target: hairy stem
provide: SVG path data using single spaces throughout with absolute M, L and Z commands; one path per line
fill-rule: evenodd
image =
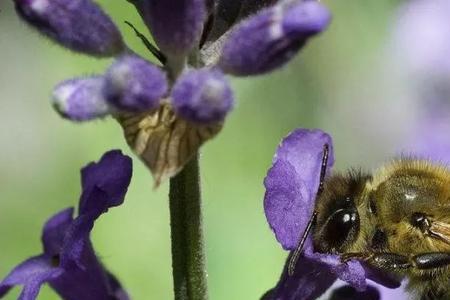
M 202 227 L 202 221 L 198 155 L 196 155 L 184 168 L 178 175 L 171 179 L 169 196 L 170 206 L 172 248 L 172 260 L 174 287 L 175 300 L 203 300 L 208 299 L 207 290 L 204 247 Z

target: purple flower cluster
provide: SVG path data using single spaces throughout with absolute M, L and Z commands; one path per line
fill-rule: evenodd
M 20 17 L 41 33 L 67 49 L 96 57 L 115 57 L 114 61 L 104 74 L 67 80 L 57 85 L 53 93 L 53 107 L 65 118 L 75 121 L 87 121 L 112 115 L 122 124 L 128 143 L 154 173 L 157 185 L 162 179 L 175 175 L 195 153 L 203 142 L 216 135 L 234 104 L 234 99 L 227 75 L 244 76 L 264 74 L 285 65 L 311 38 L 325 29 L 331 20 L 329 11 L 317 1 L 295 0 L 230 1 L 224 0 L 127 0 L 134 6 L 153 36 L 155 47 L 143 35 L 133 28 L 152 54 L 160 61 L 160 65 L 154 64 L 139 56 L 126 45 L 117 27 L 93 0 L 13 0 Z M 131 160 L 116 150 L 105 154 L 99 163 L 89 165 L 82 170 L 82 188 L 77 217 L 73 218 L 73 208 L 66 209 L 49 219 L 42 230 L 43 253 L 27 260 L 15 268 L 0 284 L 0 298 L 16 285 L 24 285 L 20 300 L 36 299 L 42 284 L 47 283 L 64 299 L 129 299 L 116 278 L 107 271 L 96 257 L 90 239 L 90 233 L 97 218 L 109 209 L 122 204 L 131 178 Z M 311 206 L 314 188 L 318 183 L 314 176 L 317 170 L 318 147 L 328 136 L 302 132 L 285 141 L 266 181 L 268 193 L 266 200 L 267 215 L 280 241 L 287 250 L 295 246 L 297 234 L 303 225 L 295 221 L 305 219 L 297 215 L 281 215 L 288 207 Z M 359 287 L 365 284 L 364 271 L 359 263 L 340 264 L 335 257 L 313 253 L 311 245 L 307 245 L 305 263 L 310 263 L 312 271 L 318 263 L 323 270 L 330 270 L 316 286 L 302 285 L 308 289 L 299 291 L 298 281 L 290 283 L 292 290 L 309 295 L 316 294 L 338 276 Z M 299 143 L 297 139 L 308 139 L 313 136 L 315 149 L 304 148 L 306 165 L 297 164 L 301 160 L 291 152 Z M 279 190 L 279 176 L 289 176 Z M 320 272 L 303 279 L 310 282 Z M 307 169 L 307 173 L 301 173 L 299 167 Z
M 151 115 L 164 107 L 173 112 L 175 116 L 169 120 L 182 119 L 189 123 L 189 127 L 200 128 L 207 126 L 220 126 L 234 105 L 233 92 L 225 74 L 244 76 L 266 73 L 283 65 L 296 54 L 309 38 L 323 31 L 330 21 L 330 12 L 317 1 L 292 0 L 274 1 L 184 0 L 130 0 L 149 29 L 158 48 L 146 40 L 143 34 L 137 32 L 151 52 L 162 62 L 161 66 L 152 63 L 139 56 L 126 46 L 119 31 L 110 18 L 91 0 L 14 0 L 19 16 L 44 35 L 68 49 L 93 56 L 116 57 L 116 60 L 104 75 L 76 78 L 59 83 L 53 93 L 53 106 L 65 118 L 75 121 L 85 121 L 112 115 L 120 121 L 125 114 L 128 120 L 134 115 Z M 194 153 L 201 143 L 217 134 L 218 130 L 208 129 L 209 134 L 201 137 L 190 152 Z M 147 144 L 148 140 L 133 142 L 129 144 L 140 156 L 142 151 L 137 145 Z M 158 168 L 150 162 L 150 169 L 155 173 Z M 179 153 L 159 156 L 179 157 Z M 123 121 L 124 132 L 135 131 L 126 128 Z M 157 137 L 158 143 L 164 143 Z
M 43 253 L 32 257 L 19 264 L 0 284 L 0 299 L 15 285 L 24 285 L 23 290 L 19 297 L 20 300 L 32 300 L 36 298 L 42 285 L 47 283 L 64 299 L 109 300 L 113 299 L 128 300 L 128 295 L 122 288 L 119 282 L 102 264 L 97 258 L 90 240 L 90 233 L 97 219 L 110 208 L 122 205 L 132 174 L 132 163 L 130 158 L 116 150 L 105 153 L 98 163 L 91 163 L 81 170 L 82 192 L 80 198 L 77 217 L 73 218 L 74 208 L 65 209 L 51 217 L 44 226 L 42 235 Z
M 208 15 L 208 6 L 204 0 L 136 1 L 135 6 L 147 25 L 163 55 L 168 60 L 163 67 L 159 67 L 139 57 L 126 47 L 118 29 L 106 14 L 92 0 L 58 0 L 54 1 L 42 0 L 15 0 L 16 8 L 22 18 L 41 32 L 65 47 L 78 52 L 98 56 L 117 56 L 117 60 L 103 76 L 68 80 L 58 85 L 54 92 L 54 106 L 64 117 L 78 121 L 89 120 L 122 111 L 139 112 L 156 109 L 164 98 L 169 98 L 177 114 L 193 122 L 221 122 L 232 107 L 233 96 L 227 80 L 222 72 L 238 75 L 250 75 L 264 73 L 279 67 L 290 59 L 310 37 L 322 31 L 329 22 L 330 16 L 327 10 L 320 4 L 314 1 L 282 1 L 276 5 L 265 9 L 231 29 L 229 36 L 223 44 L 217 63 L 207 65 L 203 62 L 196 62 L 195 66 L 205 66 L 199 71 L 191 70 L 186 64 L 189 55 L 199 50 L 202 34 L 206 34 L 204 25 Z M 173 94 L 169 93 L 166 71 L 173 81 Z M 176 80 L 180 71 L 182 76 Z M 221 4 L 214 4 L 211 9 Z
M 321 130 L 297 129 L 290 133 L 280 144 L 273 159 L 273 165 L 269 170 L 264 182 L 266 189 L 264 204 L 265 213 L 269 224 L 282 247 L 287 250 L 295 250 L 301 234 L 305 229 L 314 209 L 316 194 L 319 184 L 324 145 L 329 144 L 329 156 L 327 168 L 328 175 L 334 163 L 333 147 L 331 137 Z M 398 287 L 399 283 L 354 260 L 342 263 L 337 255 L 318 253 L 314 251 L 311 236 L 306 239 L 303 256 L 298 261 L 294 274 L 289 277 L 286 267 L 277 286 L 266 294 L 264 299 L 268 300 L 283 299 L 316 299 L 326 291 L 338 278 L 348 283 L 355 288 L 355 295 L 364 295 L 362 291 L 367 288 L 366 277 L 391 288 Z M 366 299 L 355 296 L 355 299 Z

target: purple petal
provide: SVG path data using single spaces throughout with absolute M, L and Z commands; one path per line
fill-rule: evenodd
M 83 211 L 73 222 L 66 232 L 60 256 L 60 265 L 65 271 L 62 276 L 50 282 L 53 289 L 64 299 L 109 300 L 114 296 L 121 297 L 116 299 L 126 299 L 127 295 L 123 289 L 119 288 L 121 284 L 112 281 L 108 271 L 103 267 L 97 258 L 90 240 L 90 234 L 96 220 L 101 214 L 105 212 L 111 203 L 109 202 L 110 196 L 102 190 L 96 186 L 90 190 L 89 199 L 96 202 L 96 204 Z
M 61 262 L 63 266 L 69 265 L 73 262 L 80 268 L 86 267 L 83 263 L 83 253 L 85 249 L 90 243 L 89 236 L 96 219 L 110 208 L 122 204 L 130 182 L 132 174 L 132 163 L 131 158 L 122 154 L 120 150 L 113 150 L 104 154 L 98 163 L 91 163 L 82 169 L 81 173 L 82 179 L 82 194 L 80 198 L 79 211 L 79 215 L 74 221 L 66 233 L 61 254 Z
M 111 207 L 122 204 L 130 182 L 132 174 L 132 161 L 130 157 L 122 154 L 120 150 L 113 150 L 104 154 L 98 163 L 91 163 L 84 167 L 81 172 L 82 180 L 82 186 L 83 192 L 80 200 L 79 211 L 80 215 L 93 211 L 98 211 L 102 212 Z M 93 192 L 93 188 L 97 188 L 104 192 L 107 196 L 107 200 L 103 203 L 94 198 L 99 193 Z
M 4 280 L 0 284 L 0 297 L 4 296 L 14 285 L 23 285 L 24 287 L 20 296 L 19 295 L 19 300 L 34 300 L 38 295 L 41 285 L 48 281 L 58 277 L 62 274 L 62 268 L 52 267 L 51 260 L 48 256 L 41 255 L 29 259 L 20 264 L 10 272 Z
M 325 144 L 329 145 L 327 170 L 327 174 L 329 174 L 334 164 L 334 155 L 332 139 L 327 133 L 319 129 L 296 129 L 283 139 L 276 151 L 273 161 L 283 160 L 289 162 L 294 167 L 298 177 L 307 184 L 308 187 L 316 194 L 320 180 L 320 173 L 323 156 L 323 149 Z M 315 195 L 312 195 L 312 204 L 314 204 L 315 199 Z
M 20 299 L 30 300 L 35 299 L 42 284 L 46 281 L 63 299 L 104 300 L 118 299 L 125 300 L 129 299 L 126 292 L 121 288 L 120 284 L 102 265 L 96 256 L 90 240 L 90 234 L 97 218 L 111 207 L 121 205 L 131 179 L 132 167 L 130 158 L 117 150 L 105 153 L 98 163 L 91 163 L 82 170 L 82 192 L 78 217 L 72 220 L 73 209 L 65 209 L 49 219 L 44 226 L 42 239 L 45 254 L 30 259 L 16 267 L 0 285 L 0 297 L 8 292 L 11 287 L 20 283 L 25 286 Z
M 330 20 L 330 13 L 323 5 L 315 1 L 308 1 L 298 0 L 296 1 L 286 1 L 274 6 L 263 10 L 257 14 L 244 21 L 235 28 L 223 47 L 221 56 L 219 60 L 219 66 L 226 72 L 234 75 L 243 76 L 253 75 L 265 73 L 280 67 L 289 61 L 307 41 L 311 37 L 324 30 L 327 26 Z
M 156 109 L 160 104 L 161 98 L 167 93 L 168 85 L 165 74 L 160 68 L 134 55 L 127 55 L 120 58 L 110 67 L 105 76 L 105 84 L 104 91 L 107 101 L 113 106 L 121 110 L 137 112 Z
M 122 154 L 120 150 L 113 150 L 104 154 L 98 163 L 91 163 L 82 169 L 81 173 L 82 181 L 82 194 L 80 198 L 79 211 L 79 216 L 76 218 L 68 229 L 65 235 L 61 252 L 61 263 L 66 269 L 73 264 L 82 269 L 87 267 L 84 262 L 83 255 L 90 244 L 89 236 L 96 219 L 110 208 L 122 204 L 130 182 L 132 174 L 132 163 L 131 158 Z
M 274 158 L 272 168 L 269 170 L 264 182 L 266 188 L 266 192 L 264 200 L 264 206 L 267 219 L 278 240 L 282 245 L 284 249 L 291 250 L 295 248 L 298 242 L 300 235 L 305 229 L 314 209 L 315 202 L 315 198 L 319 183 L 321 166 L 323 154 L 323 148 L 325 144 L 329 144 L 328 172 L 334 163 L 332 141 L 329 135 L 319 130 L 297 129 L 288 135 L 282 142 L 278 148 Z
M 63 245 L 63 240 L 65 235 L 68 228 L 73 222 L 73 208 L 68 208 L 56 214 L 48 220 L 44 226 L 42 240 L 43 245 L 45 254 L 51 257 L 59 254 Z
M 305 256 L 317 262 L 325 264 L 333 274 L 340 279 L 348 283 L 360 291 L 362 291 L 367 287 L 365 270 L 359 261 L 354 260 L 344 263 L 341 262 L 340 258 L 336 255 L 317 253 L 313 253 L 309 250 L 305 250 Z
M 334 282 L 336 278 L 333 273 L 330 272 L 327 266 L 306 258 L 301 258 L 298 262 L 298 267 L 292 276 L 289 276 L 286 269 L 284 271 L 276 287 L 269 291 L 263 296 L 262 300 L 314 300 L 321 296 Z
M 266 189 L 264 207 L 267 219 L 278 240 L 284 249 L 291 250 L 296 249 L 300 236 L 304 231 L 314 209 L 315 199 L 319 184 L 324 145 L 329 145 L 329 153 L 327 175 L 335 161 L 334 160 L 332 141 L 329 135 L 320 130 L 297 129 L 288 135 L 280 144 L 273 159 L 273 166 L 269 170 L 264 182 Z M 304 255 L 310 265 L 318 264 L 310 268 L 327 268 L 328 272 L 352 285 L 359 290 L 363 290 L 366 285 L 365 270 L 358 261 L 352 261 L 345 263 L 341 263 L 339 257 L 335 255 L 314 253 L 312 245 L 312 239 L 309 235 L 304 248 Z M 299 263 L 296 267 L 296 272 L 301 273 L 307 270 Z
M 115 292 L 110 284 L 110 280 L 108 278 L 108 273 L 98 260 L 89 241 L 86 241 L 86 243 L 81 250 L 79 258 L 80 262 L 69 261 L 65 261 L 64 252 L 61 260 L 61 264 L 66 271 L 58 278 L 49 282 L 51 287 L 64 299 L 103 300 L 108 300 L 113 299 Z
M 190 121 L 200 123 L 211 123 L 223 121 L 228 112 L 232 109 L 234 100 L 232 91 L 228 81 L 220 70 L 204 68 L 199 70 L 191 70 L 184 72 L 174 85 L 172 92 L 172 104 L 176 113 L 182 117 Z
M 65 81 L 59 84 L 53 91 L 53 105 L 57 112 L 61 114 L 62 117 L 75 121 L 86 121 L 106 116 L 110 113 L 110 109 L 103 95 L 104 79 L 101 77 L 88 77 L 86 78 L 78 78 Z
M 295 249 L 298 239 L 301 233 L 301 227 L 309 218 L 312 213 L 313 207 L 309 204 L 313 197 L 310 190 L 306 184 L 298 178 L 293 166 L 288 162 L 281 160 L 275 162 L 265 178 L 264 184 L 266 188 L 264 203 L 265 214 L 271 228 L 274 232 L 277 239 L 286 250 Z
M 108 200 L 108 195 L 100 189 L 95 187 L 91 190 L 90 199 L 99 203 L 99 204 L 90 208 L 90 210 L 79 215 L 73 222 L 66 232 L 60 254 L 61 260 L 61 264 L 64 268 L 69 269 L 74 265 L 80 269 L 84 269 L 88 267 L 84 259 L 84 253 L 90 244 L 90 233 L 93 229 L 94 223 L 99 216 L 106 211 L 105 204 Z
M 23 19 L 40 32 L 46 35 L 63 46 L 75 51 L 97 56 L 113 56 L 124 50 L 125 46 L 120 33 L 108 16 L 102 11 L 100 7 L 90 0 L 14 0 L 16 5 L 16 9 L 18 13 Z
M 288 258 L 282 275 L 276 287 L 269 291 L 262 299 L 265 300 L 297 300 L 316 299 L 322 295 L 334 282 L 338 278 L 349 283 L 358 291 L 362 291 L 366 290 L 365 272 L 360 263 L 355 261 L 351 261 L 345 264 L 341 263 L 339 257 L 333 255 L 314 253 L 306 251 L 304 256 L 300 257 L 298 261 L 293 276 L 287 275 L 287 267 L 290 261 L 290 255 Z
M 206 9 L 205 0 L 143 0 L 136 5 L 140 13 L 143 17 L 145 22 L 149 28 L 157 44 L 164 54 L 170 57 L 177 57 L 185 55 L 199 42 L 207 12 Z

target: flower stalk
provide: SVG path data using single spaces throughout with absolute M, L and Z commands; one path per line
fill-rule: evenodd
M 207 291 L 206 268 L 203 237 L 200 186 L 199 167 L 198 154 L 196 154 L 187 164 L 181 172 L 170 180 L 170 190 L 169 194 L 171 227 L 172 257 L 172 262 L 175 300 L 199 300 L 208 299 Z

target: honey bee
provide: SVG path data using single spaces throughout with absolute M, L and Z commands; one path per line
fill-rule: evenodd
M 409 158 L 396 159 L 377 170 L 372 174 L 352 171 L 346 174 L 335 174 L 325 178 L 325 173 L 329 148 L 325 144 L 322 165 L 321 178 L 315 206 L 315 210 L 297 248 L 292 255 L 287 270 L 292 274 L 307 235 L 312 233 L 314 247 L 317 252 L 338 254 L 343 262 L 353 259 L 363 261 L 368 265 L 400 278 L 408 278 L 408 290 L 414 298 L 422 300 L 441 299 L 450 299 L 450 170 L 443 166 L 424 160 Z

